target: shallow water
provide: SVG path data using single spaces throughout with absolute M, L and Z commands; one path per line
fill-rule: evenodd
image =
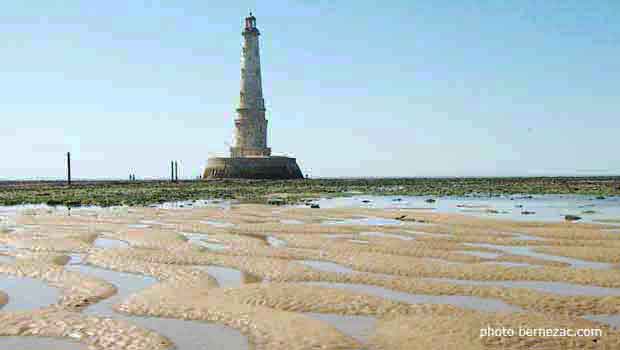
M 200 221 L 200 223 L 206 224 L 218 227 L 226 228 L 227 227 L 231 227 L 236 226 L 232 223 L 219 221 L 206 220 L 208 221 Z
M 501 254 L 493 253 L 489 252 L 475 251 L 454 251 L 457 253 L 465 254 L 487 259 L 495 259 L 501 256 Z
M 424 278 L 424 280 L 439 282 L 444 282 L 462 285 L 471 285 L 490 286 L 512 288 L 524 288 L 562 295 L 573 296 L 620 296 L 620 288 L 607 288 L 603 287 L 582 285 L 569 283 L 559 282 L 527 281 L 488 281 L 464 280 L 445 278 Z
M 208 274 L 216 279 L 220 287 L 225 288 L 240 287 L 244 282 L 245 278 L 244 273 L 236 269 L 226 267 L 207 265 L 209 266 L 195 266 L 196 269 L 202 270 L 206 270 Z
M 301 261 L 297 261 L 297 262 L 310 267 L 317 270 L 329 272 L 342 273 L 350 274 L 351 273 L 357 273 L 352 269 L 335 263 L 329 262 L 310 260 L 305 260 Z
M 277 238 L 273 236 L 268 236 L 267 239 L 268 244 L 273 247 L 283 247 L 287 246 L 287 242 L 283 240 Z
M 57 289 L 49 286 L 44 282 L 40 280 L 26 277 L 16 277 L 4 274 L 0 274 L 0 289 L 9 296 L 9 301 L 2 309 L 2 311 L 10 311 L 33 310 L 45 307 L 54 304 L 58 301 L 60 294 Z
M 17 349 L 34 349 L 57 350 L 88 350 L 87 346 L 80 343 L 64 339 L 51 338 L 45 337 L 26 336 L 24 337 L 0 337 L 0 349 L 12 350 Z
M 281 222 L 280 223 L 289 225 L 296 224 L 304 224 L 304 222 L 299 220 L 291 219 L 283 219 L 279 221 Z
M 546 240 L 545 238 L 524 234 L 517 234 L 512 236 L 512 238 L 517 240 L 532 241 L 542 241 Z
M 480 247 L 496 249 L 510 254 L 528 256 L 545 260 L 567 263 L 571 265 L 571 267 L 578 268 L 603 269 L 609 269 L 613 267 L 614 264 L 594 262 L 565 257 L 533 252 L 532 249 L 536 247 L 510 246 L 506 246 L 483 243 L 463 243 L 466 245 L 474 247 Z
M 331 220 L 323 221 L 323 224 L 330 225 L 358 225 L 379 226 L 383 226 L 402 225 L 404 222 L 397 220 L 393 219 L 377 218 L 360 218 L 358 219 Z
M 484 261 L 486 262 L 482 262 L 482 264 L 501 265 L 501 266 L 512 267 L 539 267 L 537 268 L 543 267 L 539 265 L 535 265 L 527 263 L 508 262 L 506 261 Z
M 103 248 L 105 249 L 110 248 L 126 248 L 130 246 L 128 242 L 116 239 L 107 238 L 99 237 L 93 243 L 94 247 Z
M 87 308 L 84 312 L 95 316 L 106 317 L 127 321 L 152 330 L 168 338 L 174 343 L 177 350 L 193 350 L 203 347 L 217 349 L 246 350 L 250 348 L 247 338 L 238 331 L 220 324 L 174 319 L 132 316 L 118 313 L 112 310 L 112 306 L 121 302 L 130 295 L 146 288 L 157 282 L 154 278 L 135 274 L 123 273 L 84 265 L 80 266 L 74 266 L 69 269 L 101 278 L 115 285 L 118 290 L 117 294 Z M 229 283 L 223 279 L 222 283 Z
M 344 289 L 366 294 L 376 296 L 390 300 L 414 304 L 446 304 L 469 309 L 485 312 L 518 312 L 522 310 L 518 307 L 510 305 L 500 300 L 483 298 L 471 296 L 466 296 L 450 295 L 440 296 L 420 294 L 411 294 L 392 290 L 385 288 L 370 285 L 323 282 L 305 282 L 304 284 L 314 285 L 332 288 Z
M 620 315 L 586 315 L 588 316 L 583 316 L 583 318 L 594 321 L 600 322 L 608 325 L 614 328 L 619 329 L 620 329 Z
M 152 225 L 142 224 L 128 224 L 127 226 L 130 228 L 138 228 L 136 229 L 143 228 L 150 228 L 151 226 Z
M 371 335 L 373 334 L 376 327 L 377 320 L 375 317 L 367 316 L 345 315 L 314 313 L 303 313 L 308 317 L 327 323 L 341 332 L 346 335 L 357 340 L 362 343 L 366 343 Z
M 0 255 L 0 263 L 12 264 L 15 260 L 15 258 L 13 257 L 4 255 Z
M 361 236 L 378 237 L 394 238 L 408 241 L 416 239 L 414 238 L 416 237 L 402 235 L 394 234 L 379 232 L 364 232 L 360 233 Z
M 226 250 L 230 248 L 228 246 L 220 243 L 214 243 L 215 239 L 210 239 L 208 234 L 204 233 L 193 233 L 181 232 L 181 234 L 187 238 L 189 243 L 203 247 L 209 250 L 217 251 Z
M 597 199 L 593 196 L 573 195 L 535 195 L 530 197 L 514 195 L 515 196 L 485 197 L 448 197 L 414 196 L 360 196 L 333 198 L 328 199 L 324 198 L 317 201 L 321 208 L 342 208 L 346 207 L 365 208 L 388 208 L 395 209 L 402 208 L 431 210 L 438 212 L 461 213 L 468 215 L 526 221 L 564 221 L 564 215 L 571 214 L 581 216 L 583 221 L 588 222 L 604 219 L 620 219 L 620 197 L 615 196 L 604 199 Z M 596 214 L 582 214 L 586 207 L 595 210 Z M 496 209 L 501 214 L 486 213 L 485 208 Z M 521 211 L 531 211 L 536 213 L 532 215 L 523 215 Z M 433 198 L 437 201 L 433 203 L 425 202 L 428 198 Z M 472 210 L 472 208 L 482 208 L 482 210 Z M 363 203 L 362 200 L 369 200 L 369 203 Z

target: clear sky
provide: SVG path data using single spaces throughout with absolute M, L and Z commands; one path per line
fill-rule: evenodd
M 2 157 L 0 178 L 64 177 L 64 152 L 72 151 L 74 178 L 126 178 L 131 170 L 139 177 L 168 177 L 169 160 L 178 159 L 182 177 L 196 177 L 211 154 L 226 155 L 231 138 L 239 87 L 242 20 L 252 8 L 261 31 L 261 55 L 270 144 L 274 152 L 296 156 L 303 171 L 314 177 L 351 176 L 473 176 L 620 174 L 620 2 L 616 0 L 432 0 L 347 1 L 341 0 L 259 1 L 31 0 L 4 2 L 0 16 L 0 146 Z

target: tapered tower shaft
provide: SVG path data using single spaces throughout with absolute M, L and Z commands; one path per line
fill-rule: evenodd
M 250 16 L 245 18 L 245 25 L 242 34 L 244 39 L 243 44 L 241 62 L 241 81 L 239 106 L 235 123 L 235 127 L 231 152 L 231 157 L 269 156 L 272 152 L 267 146 L 267 121 L 265 117 L 265 109 L 263 96 L 259 46 L 259 37 L 260 33 L 256 26 L 256 19 L 250 12 Z

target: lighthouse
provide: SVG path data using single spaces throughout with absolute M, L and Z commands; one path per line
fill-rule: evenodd
M 304 178 L 295 158 L 272 155 L 271 150 L 267 142 L 267 132 L 268 122 L 264 115 L 266 111 L 262 88 L 262 81 L 259 38 L 261 34 L 256 24 L 256 19 L 251 13 L 245 18 L 242 32 L 243 42 L 241 58 L 241 80 L 238 104 L 234 121 L 233 141 L 230 150 L 230 157 L 209 157 L 202 179 L 233 178 L 264 179 L 297 179 Z
M 256 26 L 256 19 L 250 12 L 250 16 L 245 19 L 245 26 L 242 33 L 243 39 L 243 44 L 241 62 L 241 83 L 239 101 L 233 139 L 233 145 L 230 151 L 232 157 L 267 156 L 271 155 L 271 150 L 267 146 L 267 121 L 265 117 L 265 108 L 262 90 L 259 39 L 260 32 Z

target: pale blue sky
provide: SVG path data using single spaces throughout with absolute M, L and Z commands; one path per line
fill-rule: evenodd
M 64 177 L 64 152 L 72 151 L 75 178 L 126 177 L 131 169 L 139 177 L 166 177 L 170 159 L 179 159 L 183 176 L 197 176 L 210 154 L 227 154 L 238 97 L 242 18 L 253 8 L 261 35 L 264 93 L 268 110 L 270 147 L 276 152 L 296 156 L 304 172 L 314 176 L 469 176 L 620 174 L 620 2 L 613 0 L 516 0 L 269 1 L 125 1 L 31 0 L 5 2 L 0 13 L 0 115 L 0 147 L 3 157 L 0 178 Z

